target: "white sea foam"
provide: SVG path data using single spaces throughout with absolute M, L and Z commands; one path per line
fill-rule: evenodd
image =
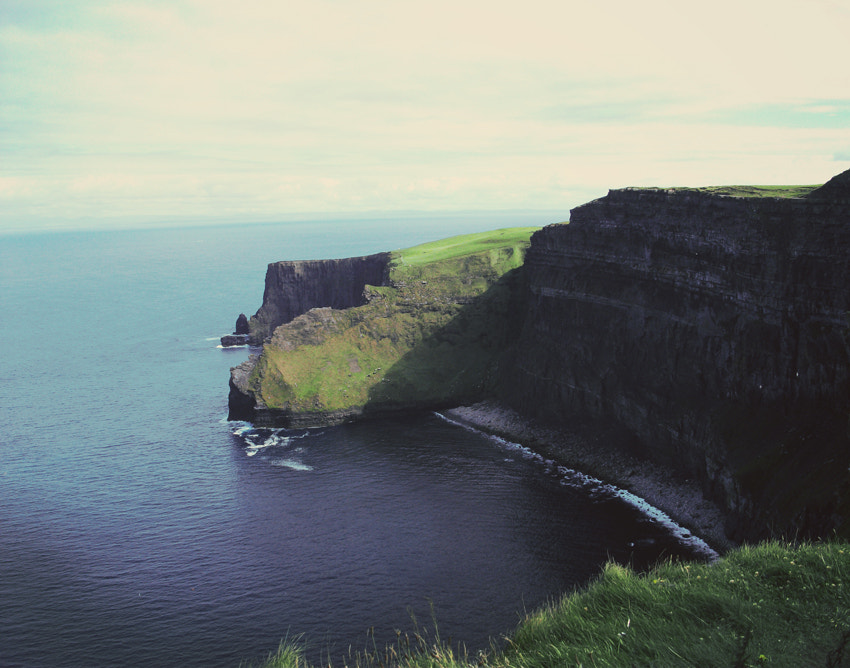
M 256 428 L 249 423 L 245 422 L 234 423 L 235 428 L 232 429 L 232 433 L 242 439 L 245 445 L 245 452 L 248 457 L 252 457 L 261 451 L 270 448 L 285 448 L 289 446 L 292 439 L 298 438 L 302 438 L 308 434 L 296 435 L 289 434 L 285 429 L 271 431 L 263 428 Z
M 299 471 L 312 471 L 313 467 L 292 459 L 272 459 L 268 461 L 272 466 L 290 468 L 288 469 Z
M 247 444 L 246 451 L 250 456 L 261 450 L 279 445 L 281 441 L 279 437 L 275 435 L 272 435 L 261 442 L 253 440 L 250 436 L 245 438 Z
M 575 470 L 555 464 L 552 460 L 548 460 L 524 445 L 512 442 L 499 436 L 493 435 L 471 426 L 451 419 L 437 412 L 435 415 L 448 422 L 489 438 L 507 449 L 519 451 L 524 458 L 536 460 L 543 464 L 554 474 L 559 476 L 562 485 L 584 490 L 592 499 L 603 500 L 613 498 L 618 498 L 637 509 L 652 521 L 664 527 L 682 543 L 688 546 L 693 552 L 711 560 L 719 559 L 719 554 L 700 538 L 694 535 L 687 529 L 676 522 L 661 510 L 653 506 L 646 500 L 626 490 Z

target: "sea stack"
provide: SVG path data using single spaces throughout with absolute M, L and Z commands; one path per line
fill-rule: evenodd
M 221 337 L 221 345 L 224 347 L 230 347 L 244 345 L 248 344 L 250 331 L 247 316 L 241 312 L 236 321 L 235 328 L 233 334 Z

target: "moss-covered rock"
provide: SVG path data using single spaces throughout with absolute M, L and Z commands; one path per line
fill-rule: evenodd
M 307 426 L 333 424 L 367 414 L 447 406 L 482 398 L 494 390 L 499 369 L 516 336 L 517 319 L 509 316 L 517 306 L 520 271 L 531 233 L 537 228 L 513 228 L 452 238 L 391 253 L 384 285 L 366 285 L 363 290 L 363 305 L 342 309 L 326 307 L 313 308 L 276 328 L 257 359 L 233 372 L 231 380 L 231 417 L 284 426 Z

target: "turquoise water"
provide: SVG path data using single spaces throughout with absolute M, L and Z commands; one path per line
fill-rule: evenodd
M 313 658 L 367 646 L 369 628 L 380 644 L 413 627 L 411 615 L 428 622 L 432 605 L 443 637 L 476 649 L 512 630 L 523 612 L 591 578 L 608 556 L 642 563 L 667 553 L 688 554 L 688 549 L 657 524 L 616 499 L 596 498 L 526 451 L 455 426 L 432 414 L 313 431 L 265 431 L 226 421 L 229 368 L 247 358 L 246 349 L 219 349 L 217 337 L 231 331 L 238 312 L 252 313 L 260 306 L 266 263 L 276 260 L 350 256 L 397 248 L 458 233 L 531 222 L 494 217 L 407 221 L 339 221 L 163 230 L 0 236 L 2 303 L 0 374 L 0 665 L 51 666 L 234 666 L 272 651 L 282 637 L 303 634 Z

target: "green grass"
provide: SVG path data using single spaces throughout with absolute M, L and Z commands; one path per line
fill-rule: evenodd
M 819 187 L 818 185 L 775 186 L 770 185 L 740 185 L 736 186 L 716 186 L 692 188 L 685 187 L 659 188 L 653 190 L 670 190 L 680 192 L 698 192 L 725 196 L 759 198 L 799 198 L 807 196 L 810 192 Z
M 393 258 L 396 263 L 409 266 L 427 264 L 506 247 L 526 247 L 531 234 L 539 228 L 531 227 L 518 227 L 457 236 L 423 244 L 393 253 Z
M 395 646 L 353 656 L 346 666 L 381 667 L 397 666 L 523 668 L 547 668 L 559 666 L 716 666 L 731 667 L 760 666 L 797 668 L 801 666 L 850 666 L 850 543 L 826 542 L 794 546 L 770 542 L 734 550 L 713 564 L 668 562 L 643 575 L 614 564 L 607 565 L 600 577 L 589 586 L 527 616 L 502 647 L 474 657 L 448 647 L 436 636 L 432 640 L 416 632 L 412 638 L 405 634 Z M 269 663 L 264 665 L 308 668 L 301 654 L 295 653 L 294 663 Z M 292 656 L 293 644 L 281 648 L 280 655 Z
M 828 666 L 831 652 L 837 653 L 850 632 L 850 550 L 846 543 L 823 543 L 792 547 L 776 543 L 767 543 L 738 549 L 714 564 L 668 563 L 643 576 L 616 565 L 607 566 L 601 578 L 589 588 L 527 618 L 502 653 L 490 665 L 534 667 L 560 665 L 613 666 Z M 846 659 L 850 663 L 850 647 Z
M 391 410 L 417 405 L 434 407 L 474 400 L 494 384 L 498 365 L 513 332 L 508 306 L 516 295 L 516 270 L 522 265 L 534 228 L 513 228 L 446 239 L 392 253 L 388 286 L 367 287 L 368 304 L 343 310 L 316 309 L 279 328 L 265 347 L 249 382 L 267 407 L 304 416 L 326 416 L 331 413 Z
M 285 640 L 279 644 L 278 649 L 274 652 L 269 654 L 266 659 L 258 664 L 241 662 L 240 668 L 309 668 L 309 664 L 305 660 L 303 654 L 303 648 L 296 642 Z

